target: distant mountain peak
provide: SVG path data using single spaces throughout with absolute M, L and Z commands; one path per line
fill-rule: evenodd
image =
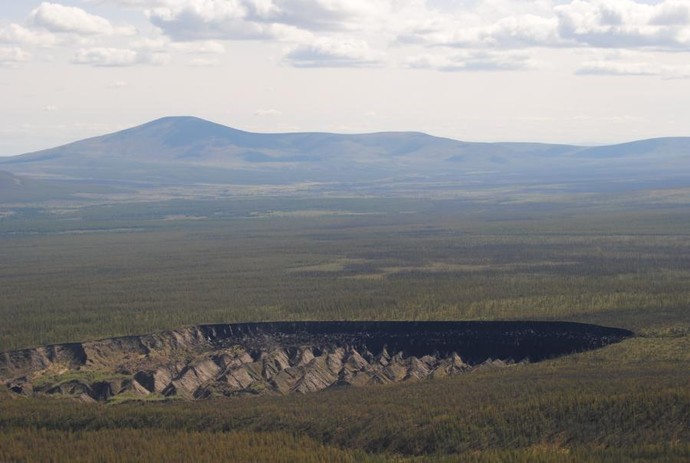
M 210 128 L 221 130 L 235 131 L 242 132 L 242 131 L 222 124 L 194 116 L 166 116 L 141 125 L 138 127 L 162 127 L 173 128 L 176 130 L 202 130 Z
M 237 130 L 230 127 L 195 116 L 166 116 L 145 123 L 136 127 L 154 127 L 158 126 L 173 127 L 190 127 L 213 126 L 219 126 L 228 129 Z
M 495 183 L 499 177 L 512 181 L 517 178 L 552 181 L 559 176 L 590 178 L 594 175 L 609 178 L 613 170 L 648 176 L 655 170 L 661 175 L 677 174 L 690 155 L 690 138 L 667 138 L 600 147 L 588 147 L 534 143 L 473 143 L 438 137 L 418 132 L 387 132 L 356 134 L 341 134 L 318 132 L 292 133 L 251 133 L 193 116 L 185 115 L 163 117 L 128 129 L 50 149 L 0 160 L 0 169 L 31 177 L 181 184 L 210 183 L 232 184 L 353 183 L 395 179 L 403 182 L 410 178 L 439 178 L 445 181 L 476 180 L 478 175 L 490 175 Z

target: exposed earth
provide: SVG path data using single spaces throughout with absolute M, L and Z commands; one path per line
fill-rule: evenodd
M 634 334 L 628 330 L 567 322 L 501 321 L 497 322 L 278 322 L 202 325 L 146 335 L 121 337 L 81 343 L 61 344 L 0 353 L 0 381 L 15 393 L 26 395 L 59 395 L 91 401 L 168 398 L 198 399 L 218 395 L 241 395 L 307 393 L 338 386 L 358 386 L 405 381 L 414 381 L 465 373 L 481 367 L 513 365 L 522 362 L 532 362 L 597 348 L 622 340 Z

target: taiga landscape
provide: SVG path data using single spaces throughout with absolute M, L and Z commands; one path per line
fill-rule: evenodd
M 479 145 L 404 133 L 346 136 L 323 134 L 260 135 L 244 133 L 193 118 L 167 118 L 129 130 L 41 152 L 3 159 L 3 198 L 0 221 L 3 291 L 0 370 L 5 385 L 2 395 L 3 459 L 48 459 L 42 449 L 58 448 L 65 459 L 129 459 L 116 451 L 119 436 L 126 436 L 139 453 L 164 460 L 180 453 L 191 460 L 232 459 L 315 461 L 574 461 L 685 460 L 688 455 L 689 264 L 689 217 L 683 181 L 690 176 L 690 146 L 685 139 L 654 140 L 597 148 L 513 144 Z M 425 150 L 437 153 L 440 167 L 415 176 L 414 157 Z M 579 348 L 566 322 L 594 331 Z M 471 323 L 503 320 L 484 334 L 474 334 Z M 307 160 L 291 158 L 305 145 L 323 156 Z M 316 321 L 360 321 L 356 328 L 320 325 Z M 371 162 L 381 164 L 368 179 L 356 174 Z M 653 170 L 633 161 L 652 156 L 659 160 Z M 280 161 L 255 161 L 260 149 Z M 562 158 L 553 169 L 539 158 Z M 506 160 L 485 159 L 492 148 Z M 432 335 L 423 324 L 436 320 Z M 418 324 L 393 328 L 404 320 Z
M 676 0 L 415 1 L 236 0 L 8 0 L 0 13 L 0 390 L 0 462 L 257 462 L 684 463 L 690 460 L 690 100 L 687 59 L 690 48 L 690 3 Z

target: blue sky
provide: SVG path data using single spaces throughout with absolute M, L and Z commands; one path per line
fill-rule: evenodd
M 690 135 L 690 0 L 639 1 L 627 0 L 463 0 L 58 0 L 52 1 L 4 0 L 0 12 L 0 155 L 18 154 L 120 129 L 167 115 L 194 115 L 241 129 L 266 132 L 295 131 L 365 132 L 391 130 L 414 130 L 471 141 L 533 141 L 598 144 L 661 136 Z

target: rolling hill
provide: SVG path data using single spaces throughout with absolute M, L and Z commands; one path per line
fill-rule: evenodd
M 166 117 L 133 128 L 56 147 L 0 160 L 0 169 L 22 176 L 95 182 L 115 182 L 154 186 L 208 184 L 283 185 L 308 182 L 337 185 L 343 188 L 359 185 L 454 182 L 488 185 L 590 182 L 609 183 L 663 182 L 668 179 L 683 180 L 690 177 L 690 138 L 661 138 L 607 146 L 589 147 L 535 143 L 470 143 L 413 132 L 388 132 L 365 134 L 301 133 L 250 133 L 193 117 Z

